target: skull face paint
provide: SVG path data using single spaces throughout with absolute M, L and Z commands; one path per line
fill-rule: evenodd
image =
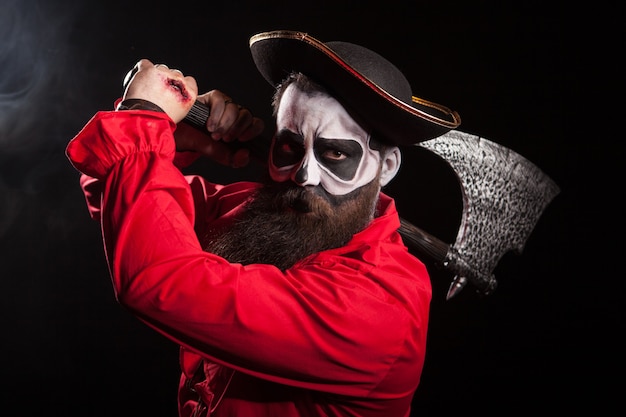
M 283 94 L 276 116 L 277 132 L 273 140 L 270 156 L 270 174 L 273 180 L 279 182 L 291 180 L 301 186 L 312 185 L 320 185 L 330 194 L 339 196 L 347 194 L 375 179 L 380 167 L 380 153 L 369 148 L 370 134 L 357 123 L 337 100 L 323 92 L 305 93 L 295 86 L 290 84 Z

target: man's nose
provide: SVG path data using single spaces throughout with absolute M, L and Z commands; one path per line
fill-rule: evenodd
M 292 175 L 292 180 L 297 184 L 301 186 L 313 185 L 314 186 L 319 185 L 320 181 L 320 169 L 318 163 L 315 158 L 313 158 L 306 156 L 302 161 L 299 167 L 294 172 Z

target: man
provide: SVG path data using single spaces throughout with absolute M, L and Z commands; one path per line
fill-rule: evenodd
M 408 81 L 393 64 L 366 48 L 343 42 L 323 43 L 301 32 L 279 31 L 258 34 L 249 40 L 253 58 L 262 75 L 277 88 L 273 103 L 276 128 L 268 160 L 268 179 L 260 183 L 244 182 L 220 185 L 194 175 L 185 177 L 177 166 L 202 154 L 232 165 L 246 164 L 246 150 L 229 151 L 228 142 L 250 140 L 263 130 L 263 123 L 218 90 L 197 97 L 196 80 L 168 67 L 141 60 L 115 111 L 98 112 L 69 144 L 66 153 L 80 173 L 92 217 L 101 220 L 106 253 L 117 299 L 142 321 L 181 346 L 181 376 L 178 399 L 180 416 L 408 416 L 424 361 L 431 287 L 425 265 L 409 253 L 396 229 L 401 225 L 393 200 L 380 191 L 397 174 L 401 161 L 400 147 L 435 137 L 459 125 L 458 116 L 444 107 L 413 97 Z M 211 108 L 205 135 L 181 123 L 196 99 Z

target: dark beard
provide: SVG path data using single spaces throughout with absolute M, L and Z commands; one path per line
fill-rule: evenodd
M 370 183 L 344 196 L 333 196 L 326 193 L 320 186 L 312 187 L 297 186 L 292 183 L 270 183 L 260 188 L 249 202 L 244 213 L 233 225 L 230 229 L 207 237 L 205 250 L 221 256 L 233 263 L 249 264 L 256 263 L 272 264 L 282 270 L 286 270 L 302 259 L 314 253 L 343 246 L 351 239 L 354 234 L 364 229 L 373 218 L 379 195 L 379 180 L 377 178 Z

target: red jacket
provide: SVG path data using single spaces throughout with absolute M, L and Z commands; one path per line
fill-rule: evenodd
M 311 255 L 284 273 L 269 264 L 229 264 L 225 259 L 202 250 L 197 236 L 218 224 L 228 224 L 257 184 L 246 182 L 218 186 L 197 176 L 184 176 L 175 164 L 174 123 L 163 113 L 146 111 L 98 112 L 68 145 L 67 156 L 80 173 L 91 215 L 101 221 L 107 259 L 117 300 L 145 323 L 181 346 L 180 414 L 185 417 L 193 414 L 199 394 L 211 408 L 222 398 L 212 416 L 278 417 L 305 416 L 354 416 L 407 417 L 424 363 L 431 285 L 425 265 L 408 252 L 397 230 L 401 224 L 393 200 L 381 192 L 379 204 L 380 216 L 343 247 Z M 201 364 L 211 381 L 191 380 Z

